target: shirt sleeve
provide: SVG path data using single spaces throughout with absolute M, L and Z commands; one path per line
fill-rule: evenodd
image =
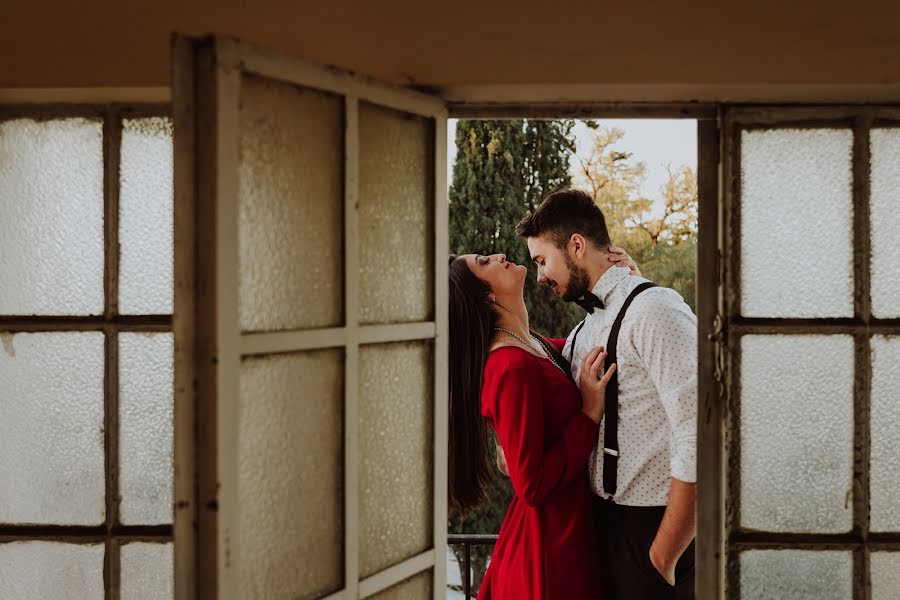
M 638 354 L 659 394 L 670 427 L 670 459 L 671 475 L 681 481 L 696 482 L 697 365 L 697 318 L 676 292 L 661 287 L 658 294 L 651 290 L 644 293 L 639 310 L 635 310 L 634 343 Z M 633 308 L 638 308 L 637 299 Z
M 526 361 L 513 359 L 508 365 L 486 364 L 482 401 L 485 406 L 484 412 L 491 420 L 500 443 L 504 450 L 511 482 L 516 494 L 529 506 L 543 505 L 555 491 L 566 486 L 577 477 L 585 477 L 584 468 L 598 437 L 598 425 L 580 410 L 569 420 L 560 438 L 545 448 L 543 389 L 541 372 Z

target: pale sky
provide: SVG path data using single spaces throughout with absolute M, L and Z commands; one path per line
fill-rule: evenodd
M 656 201 L 661 198 L 660 189 L 667 179 L 665 167 L 669 163 L 673 169 L 686 165 L 696 170 L 697 154 L 696 121 L 691 119 L 607 119 L 598 121 L 603 127 L 618 127 L 625 132 L 623 139 L 613 147 L 617 150 L 633 152 L 632 160 L 647 163 L 647 177 L 641 189 L 641 195 Z M 456 154 L 455 140 L 456 120 L 452 119 L 448 123 L 448 186 L 452 181 L 452 169 Z M 589 142 L 588 129 L 582 121 L 578 121 L 575 130 L 579 151 Z

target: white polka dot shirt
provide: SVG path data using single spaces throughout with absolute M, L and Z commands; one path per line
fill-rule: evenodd
M 618 418 L 619 457 L 617 472 L 617 491 L 612 500 L 619 504 L 638 506 L 662 506 L 667 504 L 671 476 L 686 482 L 696 482 L 697 356 L 697 318 L 678 293 L 668 288 L 654 287 L 640 293 L 629 307 L 619 333 L 617 353 L 619 395 Z M 572 372 L 577 382 L 584 357 L 596 346 L 605 346 L 617 314 L 633 289 L 648 280 L 630 275 L 628 268 L 612 267 L 600 279 L 592 292 L 604 302 L 604 309 L 598 309 L 588 316 L 577 338 L 572 364 Z M 589 463 L 592 488 L 596 494 L 611 499 L 603 491 L 603 453 L 604 425 L 601 421 L 598 444 Z M 564 357 L 570 358 L 573 330 L 564 347 Z

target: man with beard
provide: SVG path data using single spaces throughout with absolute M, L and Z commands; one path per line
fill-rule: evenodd
M 563 353 L 577 381 L 583 357 L 595 346 L 607 347 L 607 369 L 614 361 L 618 368 L 607 389 L 606 412 L 600 427 L 598 444 L 589 464 L 607 599 L 632 600 L 694 598 L 694 567 L 697 375 L 696 317 L 677 292 L 656 285 L 607 260 L 611 242 L 603 214 L 589 195 L 577 190 L 563 190 L 550 195 L 517 225 L 517 232 L 526 239 L 531 257 L 537 265 L 538 283 L 550 287 L 565 300 L 579 303 L 589 313 L 568 337 Z

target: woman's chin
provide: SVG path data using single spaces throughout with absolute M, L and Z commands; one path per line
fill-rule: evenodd
M 527 277 L 527 268 L 522 265 L 517 265 L 513 267 L 516 271 L 521 283 L 521 284 L 524 289 L 524 284 Z

